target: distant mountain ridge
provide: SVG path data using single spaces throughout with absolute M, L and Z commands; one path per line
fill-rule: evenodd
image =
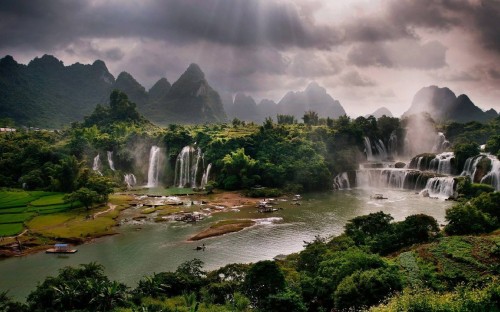
M 390 110 L 385 107 L 380 107 L 372 113 L 367 115 L 365 115 L 365 119 L 366 118 L 370 116 L 374 116 L 375 118 L 379 118 L 385 115 L 385 116 L 389 117 L 393 117 L 393 115 Z
M 300 121 L 306 111 L 314 111 L 318 113 L 319 117 L 323 117 L 338 118 L 346 113 L 339 101 L 334 99 L 327 93 L 326 89 L 320 86 L 316 83 L 312 82 L 302 91 L 293 91 L 287 92 L 284 96 L 278 103 L 264 99 L 258 105 L 252 97 L 241 93 L 236 94 L 233 103 L 226 103 L 227 110 L 229 117 L 235 117 L 242 120 L 249 121 L 261 122 L 267 117 L 274 117 L 278 114 L 294 115 L 296 119 Z
M 148 91 L 127 72 L 121 72 L 116 79 L 108 70 L 104 62 L 99 60 L 90 65 L 74 64 L 67 67 L 58 59 L 48 54 L 31 61 L 28 65 L 18 64 L 11 55 L 0 59 L 0 116 L 11 118 L 21 125 L 54 128 L 62 127 L 74 121 L 80 121 L 92 112 L 96 105 L 107 103 L 112 90 L 117 89 L 126 93 L 131 101 L 137 104 L 138 111 L 151 121 L 161 125 L 169 123 L 197 123 L 225 121 L 226 116 L 218 93 L 211 88 L 198 65 L 192 63 L 183 75 L 172 86 L 165 78 L 161 79 Z
M 406 116 L 417 113 L 426 112 L 430 114 L 435 120 L 442 121 L 454 121 L 458 122 L 481 121 L 486 121 L 498 116 L 498 114 L 493 108 L 485 112 L 474 104 L 467 95 L 463 94 L 457 97 L 453 91 L 446 87 L 440 88 L 436 86 L 430 86 L 420 89 L 414 96 L 411 106 L 402 116 Z

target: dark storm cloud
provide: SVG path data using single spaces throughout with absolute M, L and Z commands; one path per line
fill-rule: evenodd
M 328 48 L 342 40 L 336 31 L 328 27 L 315 24 L 313 17 L 300 15 L 298 7 L 288 2 L 273 2 L 262 0 L 251 1 L 243 0 L 171 0 L 163 1 L 157 0 L 136 2 L 84 2 L 56 0 L 12 1 L 0 1 L 0 47 L 11 46 L 31 47 L 40 49 L 63 45 L 79 38 L 145 37 L 182 43 L 203 40 L 229 45 L 238 46 L 270 45 L 282 48 L 289 46 L 324 49 Z
M 496 0 L 463 1 L 443 0 L 420 0 L 416 1 L 408 0 L 393 0 L 388 6 L 386 18 L 396 25 L 410 29 L 418 27 L 441 30 L 445 31 L 453 27 L 457 27 L 475 34 L 481 45 L 493 51 L 500 52 L 500 38 L 499 34 L 500 24 L 500 1 Z

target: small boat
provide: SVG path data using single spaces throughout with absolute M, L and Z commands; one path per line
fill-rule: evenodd
M 46 250 L 46 253 L 59 254 L 67 254 L 76 253 L 77 251 L 77 249 L 71 249 L 69 245 L 70 244 L 55 244 L 53 248 L 50 248 Z

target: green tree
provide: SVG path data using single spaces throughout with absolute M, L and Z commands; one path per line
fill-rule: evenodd
M 91 209 L 93 204 L 98 201 L 99 197 L 98 193 L 85 187 L 83 187 L 75 191 L 64 196 L 64 201 L 72 203 L 78 201 L 82 203 L 85 207 L 87 211 Z
M 489 232 L 495 228 L 494 223 L 489 214 L 482 212 L 473 205 L 459 203 L 446 211 L 446 219 L 448 223 L 445 227 L 445 232 L 451 235 L 476 234 Z
M 308 111 L 306 112 L 305 112 L 302 118 L 304 122 L 304 124 L 309 125 L 318 125 L 319 121 L 319 117 L 317 112 L 312 111 Z
M 252 266 L 248 272 L 245 281 L 245 289 L 248 296 L 253 304 L 259 307 L 264 304 L 267 298 L 271 295 L 276 294 L 285 289 L 285 278 L 282 272 L 278 266 L 274 261 L 259 261 Z
M 226 155 L 222 160 L 223 166 L 222 170 L 223 176 L 223 182 L 224 188 L 229 189 L 233 189 L 246 188 L 252 186 L 256 181 L 255 177 L 253 176 L 255 167 L 258 162 L 249 156 L 245 154 L 244 148 L 238 148 L 237 150 Z
M 292 115 L 278 114 L 277 117 L 277 123 L 281 125 L 282 124 L 296 124 L 297 122 L 296 117 Z
M 392 228 L 390 223 L 394 217 L 381 211 L 376 213 L 371 213 L 367 215 L 357 217 L 349 221 L 345 226 L 345 234 L 352 238 L 356 244 L 360 245 L 365 244 L 368 240 L 372 238 L 378 234 L 389 231 Z
M 371 306 L 380 302 L 389 295 L 402 289 L 402 284 L 396 268 L 391 267 L 387 268 L 381 268 L 364 271 L 358 271 L 342 280 L 333 294 L 336 308 L 342 310 L 352 309 L 357 310 Z

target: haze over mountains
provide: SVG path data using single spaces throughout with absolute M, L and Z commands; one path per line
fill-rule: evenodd
M 225 92 L 221 95 L 210 86 L 203 72 L 198 65 L 192 63 L 173 85 L 165 77 L 158 80 L 148 91 L 127 72 L 121 72 L 116 79 L 108 70 L 104 62 L 97 60 L 91 65 L 75 64 L 66 66 L 58 59 L 48 54 L 31 61 L 28 65 L 19 64 L 10 55 L 0 59 L 0 118 L 11 118 L 19 125 L 53 128 L 59 128 L 72 122 L 81 120 L 92 112 L 98 103 L 106 104 L 112 89 L 118 89 L 126 93 L 145 117 L 158 125 L 165 125 L 171 123 L 197 123 L 222 122 L 235 118 L 246 121 L 263 122 L 267 116 L 274 117 L 278 114 L 293 115 L 299 122 L 307 110 L 316 111 L 320 117 L 337 118 L 346 113 L 340 102 L 327 93 L 326 89 L 314 82 L 310 83 L 303 91 L 289 91 L 278 103 L 264 98 L 258 103 L 249 95 L 238 93 L 234 96 Z M 465 122 L 473 120 L 484 121 L 499 116 L 493 109 L 484 112 L 479 108 L 465 95 L 456 96 L 450 89 L 431 86 L 420 89 L 415 96 L 411 106 L 405 115 L 426 111 L 439 121 L 451 120 Z M 387 108 L 383 107 L 371 114 L 378 118 L 384 115 L 393 116 Z
M 414 97 L 410 108 L 402 116 L 423 112 L 427 112 L 437 121 L 442 121 L 451 120 L 459 122 L 478 121 L 485 121 L 497 117 L 498 113 L 493 109 L 487 111 L 483 111 L 472 102 L 467 95 L 463 94 L 457 97 L 450 89 L 445 87 L 441 88 L 434 86 L 429 86 L 419 90 Z
M 313 111 L 317 112 L 319 117 L 339 118 L 338 117 L 347 114 L 339 101 L 334 99 L 327 93 L 326 89 L 320 86 L 316 82 L 311 82 L 304 91 L 299 91 L 295 92 L 291 91 L 285 94 L 283 98 L 277 103 L 273 101 L 264 99 L 258 105 L 252 97 L 240 93 L 236 94 L 234 101 L 224 105 L 229 116 L 237 118 L 246 121 L 252 121 L 261 122 L 268 116 L 274 117 L 278 114 L 282 114 L 293 115 L 296 119 L 300 121 L 306 111 Z

